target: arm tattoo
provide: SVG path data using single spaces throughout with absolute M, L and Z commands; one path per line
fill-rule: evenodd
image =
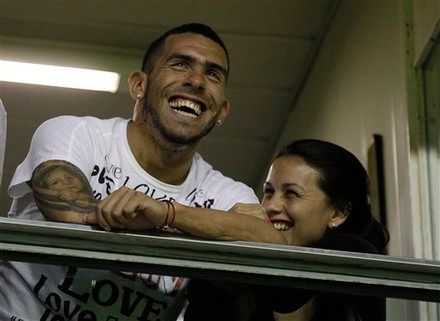
M 44 215 L 52 219 L 63 221 L 63 213 L 75 213 L 80 215 L 78 217 L 95 212 L 95 206 L 98 201 L 94 199 L 91 187 L 85 175 L 75 166 L 65 161 L 54 160 L 41 163 L 34 171 L 31 184 L 34 193 L 34 197 L 39 208 Z

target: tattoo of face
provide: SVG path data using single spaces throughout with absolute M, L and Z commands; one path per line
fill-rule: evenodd
M 74 212 L 83 215 L 86 213 L 94 213 L 97 200 L 94 199 L 92 190 L 84 174 L 76 166 L 64 161 L 48 161 L 38 166 L 33 173 L 32 184 L 32 188 L 34 192 L 34 197 L 40 210 L 44 213 L 48 211 Z
M 65 161 L 50 161 L 41 164 L 35 169 L 32 181 L 33 186 L 59 191 L 66 191 L 86 193 L 87 194 L 92 195 L 92 191 L 84 174 L 75 166 Z

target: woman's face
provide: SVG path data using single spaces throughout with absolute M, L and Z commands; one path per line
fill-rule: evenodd
M 296 156 L 283 156 L 276 159 L 273 163 L 269 171 L 264 187 L 264 193 L 262 203 L 268 214 L 275 228 L 285 234 L 290 245 L 302 246 L 306 246 L 322 238 L 325 232 L 332 224 L 339 225 L 341 222 L 340 212 L 336 210 L 330 205 L 327 197 L 318 185 L 319 173 L 300 158 Z

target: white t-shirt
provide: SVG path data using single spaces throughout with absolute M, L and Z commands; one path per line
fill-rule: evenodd
M 228 211 L 235 203 L 258 203 L 258 199 L 249 187 L 224 176 L 203 160 L 200 155 L 195 154 L 190 171 L 184 183 L 178 186 L 166 184 L 154 178 L 142 169 L 132 154 L 127 141 L 127 128 L 128 120 L 117 118 L 102 120 L 92 117 L 82 117 L 62 116 L 45 122 L 37 130 L 32 141 L 30 151 L 25 160 L 18 167 L 10 184 L 9 193 L 14 200 L 8 217 L 45 220 L 36 207 L 30 188 L 26 183 L 30 180 L 34 169 L 43 162 L 49 160 L 62 160 L 70 162 L 81 170 L 90 182 L 95 198 L 102 199 L 121 186 L 126 186 L 142 192 L 156 199 L 173 199 L 182 204 L 198 207 L 206 207 Z M 188 280 L 183 278 L 136 273 L 126 273 L 57 266 L 51 266 L 14 262 L 4 262 L 0 267 L 0 320 L 22 320 L 26 321 L 67 320 L 79 321 L 86 320 L 108 321 L 155 320 L 175 320 L 184 302 L 182 291 L 187 285 Z

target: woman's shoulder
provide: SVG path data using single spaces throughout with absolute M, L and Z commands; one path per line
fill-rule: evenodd
M 371 243 L 363 238 L 357 235 L 349 233 L 329 233 L 323 237 L 323 238 L 312 245 L 312 247 L 332 250 L 336 250 L 353 252 L 357 252 L 375 254 L 379 253 L 378 249 Z

